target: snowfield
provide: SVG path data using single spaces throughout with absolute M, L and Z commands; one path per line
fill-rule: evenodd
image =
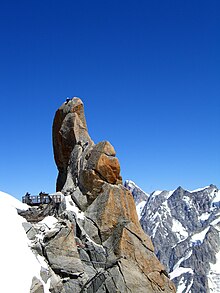
M 141 215 L 144 207 L 146 203 L 146 201 L 144 201 L 140 202 L 138 205 L 137 203 L 136 209 L 139 221 L 141 219 Z
M 0 220 L 1 230 L 0 253 L 1 265 L 0 269 L 1 281 L 1 292 L 14 293 L 14 292 L 23 293 L 29 293 L 33 277 L 35 276 L 44 283 L 41 278 L 40 274 L 41 264 L 42 260 L 38 260 L 31 251 L 28 245 L 28 239 L 24 229 L 22 223 L 27 221 L 25 219 L 17 214 L 16 208 L 26 210 L 27 206 L 11 196 L 3 192 L 0 192 Z M 49 293 L 49 288 L 45 285 L 44 292 Z

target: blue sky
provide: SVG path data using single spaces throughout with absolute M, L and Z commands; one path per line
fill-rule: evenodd
M 131 179 L 148 192 L 158 189 L 174 189 L 180 185 L 187 189 L 193 189 L 213 183 L 220 187 L 220 132 L 220 2 L 216 0 L 209 1 L 197 0 L 180 0 L 96 1 L 56 1 L 0 1 L 0 90 L 1 104 L 0 127 L 1 134 L 0 151 L 0 190 L 7 192 L 19 198 L 27 191 L 35 194 L 41 191 L 54 192 L 57 173 L 53 158 L 51 128 L 56 109 L 64 102 L 66 97 L 78 96 L 83 99 L 89 132 L 94 141 L 109 140 L 114 146 L 121 164 L 123 179 Z

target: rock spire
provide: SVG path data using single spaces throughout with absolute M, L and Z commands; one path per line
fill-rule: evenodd
M 157 259 L 154 253 L 154 248 L 150 239 L 143 231 L 139 223 L 133 198 L 131 192 L 122 185 L 122 179 L 120 175 L 120 165 L 113 147 L 107 140 L 95 145 L 88 133 L 82 100 L 74 98 L 65 102 L 56 112 L 53 125 L 53 139 L 54 155 L 59 173 L 57 180 L 57 190 L 62 192 L 72 205 L 71 209 L 67 211 L 64 202 L 61 206 L 59 213 L 64 220 L 69 222 L 65 226 L 65 232 L 59 232 L 70 242 L 64 245 L 63 238 L 59 240 L 53 238 L 52 242 L 48 242 L 49 236 L 45 241 L 45 250 L 48 255 L 48 259 L 53 257 L 53 245 L 58 245 L 56 249 L 62 248 L 67 252 L 59 252 L 60 258 L 54 262 L 52 266 L 61 279 L 68 276 L 70 280 L 65 282 L 62 288 L 63 292 L 93 292 L 132 292 L 136 293 L 147 292 L 175 292 L 174 284 L 169 280 L 162 264 Z M 66 271 L 60 273 L 61 261 L 64 256 L 68 263 Z M 74 262 L 69 262 L 69 255 L 68 251 L 73 245 Z M 74 237 L 66 236 L 71 232 Z M 74 273 L 74 282 L 71 278 Z

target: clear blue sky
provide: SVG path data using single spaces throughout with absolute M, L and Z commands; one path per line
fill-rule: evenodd
M 109 140 L 114 146 L 121 164 L 123 179 L 132 179 L 144 189 L 149 192 L 155 189 L 174 189 L 180 185 L 187 189 L 193 189 L 213 183 L 220 186 L 220 0 L 184 0 L 148 0 L 74 1 L 47 1 L 9 1 L 0 1 L 0 90 L 1 104 L 0 127 L 1 136 L 0 147 L 0 190 L 7 192 L 19 198 L 27 191 L 35 194 L 41 191 L 54 192 L 57 173 L 53 158 L 51 132 L 53 119 L 56 109 L 62 104 L 66 97 L 78 96 L 84 101 L 86 117 L 90 134 L 94 141 Z

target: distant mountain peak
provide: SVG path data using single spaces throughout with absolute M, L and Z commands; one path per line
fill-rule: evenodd
M 220 273 L 219 269 L 220 265 L 220 192 L 216 185 L 210 184 L 210 185 L 190 191 L 186 190 L 180 186 L 175 191 L 156 191 L 151 193 L 147 201 L 142 209 L 140 222 L 146 233 L 151 236 L 157 256 L 165 266 L 171 277 L 177 287 L 177 292 L 189 292 L 193 293 L 202 292 L 211 292 L 215 293 L 220 292 Z
M 135 200 L 136 204 L 137 204 L 144 200 L 146 201 L 149 197 L 150 195 L 144 191 L 137 185 L 131 180 L 125 180 L 124 186 L 133 193 L 133 196 Z
M 149 194 L 145 192 L 132 181 L 130 180 L 126 180 L 124 184 L 124 185 L 132 194 L 134 198 L 136 206 L 136 210 L 138 215 L 139 220 L 140 219 L 142 215 L 142 211 L 147 201 L 150 196 Z

